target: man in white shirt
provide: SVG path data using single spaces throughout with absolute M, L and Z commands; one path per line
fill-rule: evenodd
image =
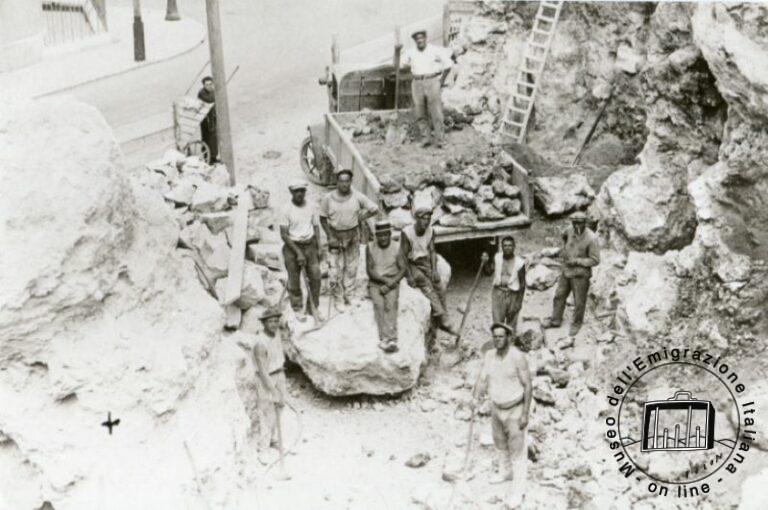
M 333 272 L 341 281 L 331 288 L 336 309 L 342 311 L 346 305 L 350 304 L 355 292 L 355 285 L 357 277 L 362 223 L 378 213 L 378 206 L 366 196 L 352 187 L 352 173 L 350 169 L 342 168 L 337 174 L 337 188 L 323 196 L 320 201 L 320 223 L 328 238 L 329 260 Z
M 496 323 L 504 323 L 515 331 L 523 301 L 526 284 L 525 260 L 515 254 L 515 239 L 511 236 L 504 236 L 501 241 L 501 251 L 496 253 L 494 257 L 495 266 L 492 293 L 492 320 Z
M 305 270 L 309 283 L 309 299 L 316 312 L 319 313 L 319 299 L 321 283 L 321 272 L 319 266 L 319 222 L 318 215 L 314 208 L 307 203 L 305 197 L 308 184 L 304 181 L 298 180 L 288 185 L 292 198 L 285 208 L 280 221 L 280 232 L 284 245 L 282 251 L 288 277 L 288 290 L 290 302 L 293 309 L 302 321 L 306 316 L 301 284 L 301 270 Z
M 415 115 L 420 125 L 423 147 L 431 146 L 430 133 L 430 122 L 435 144 L 438 148 L 442 147 L 444 140 L 443 108 L 441 94 L 441 89 L 448 74 L 453 64 L 450 51 L 445 48 L 428 44 L 426 31 L 420 30 L 411 34 L 417 46 L 405 50 L 403 61 L 404 67 L 409 67 L 413 77 L 411 89 Z

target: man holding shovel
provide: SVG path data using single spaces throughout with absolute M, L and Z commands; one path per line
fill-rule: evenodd
M 502 483 L 513 480 L 513 496 L 522 498 L 527 472 L 526 462 L 527 458 L 525 437 L 532 396 L 532 384 L 526 356 L 512 341 L 515 337 L 514 329 L 502 323 L 495 323 L 491 326 L 494 348 L 485 353 L 479 379 L 474 391 L 473 407 L 487 391 L 491 404 L 491 415 L 494 444 L 503 453 L 499 476 L 491 483 Z
M 321 273 L 319 265 L 319 222 L 316 210 L 306 202 L 307 182 L 297 179 L 288 186 L 291 194 L 291 201 L 285 208 L 279 223 L 281 237 L 284 243 L 282 252 L 288 277 L 287 285 L 291 306 L 301 322 L 306 319 L 306 312 L 303 302 L 304 298 L 301 285 L 301 277 L 302 269 L 306 273 L 308 285 L 308 303 L 313 315 L 317 315 L 319 308 L 319 301 L 321 281 Z

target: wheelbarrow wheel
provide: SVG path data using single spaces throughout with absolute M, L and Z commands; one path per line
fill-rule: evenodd
M 204 141 L 200 140 L 196 140 L 188 143 L 184 148 L 184 154 L 187 156 L 197 156 L 203 161 L 210 163 L 209 159 L 210 157 L 210 149 Z
M 314 149 L 313 149 L 311 137 L 307 136 L 303 141 L 300 148 L 300 163 L 302 170 L 306 175 L 309 181 L 317 185 L 326 186 L 327 184 L 316 159 Z

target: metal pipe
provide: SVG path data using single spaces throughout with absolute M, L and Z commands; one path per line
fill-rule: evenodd
M 654 441 L 653 448 L 657 448 L 658 446 L 658 419 L 659 411 L 657 407 L 654 411 Z
M 176 21 L 181 19 L 178 11 L 177 4 L 176 0 L 167 0 L 167 6 L 165 20 L 168 21 Z
M 134 47 L 134 60 L 138 62 L 146 60 L 145 50 L 144 31 L 144 26 L 141 17 L 141 13 L 140 0 L 133 0 L 133 6 L 134 18 L 133 25 Z

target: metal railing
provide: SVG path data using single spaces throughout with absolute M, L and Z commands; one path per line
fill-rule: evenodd
M 95 35 L 106 32 L 106 11 L 105 0 L 42 0 L 43 16 L 46 28 L 44 39 L 45 46 L 58 46 L 89 38 Z

